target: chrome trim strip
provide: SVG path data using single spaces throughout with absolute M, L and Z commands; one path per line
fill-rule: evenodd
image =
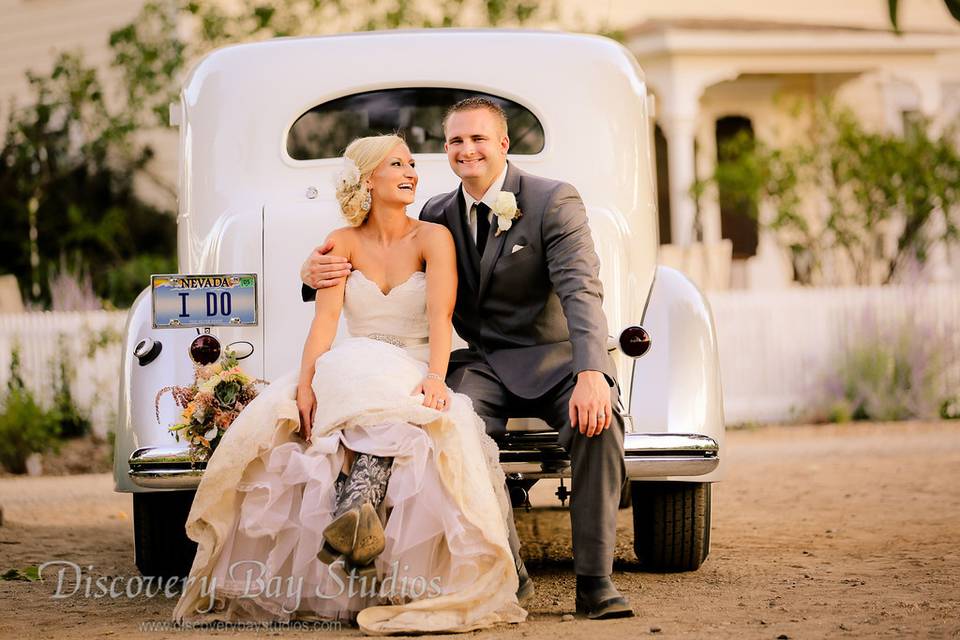
M 705 456 L 718 455 L 719 445 L 713 438 L 699 434 L 651 433 L 626 433 L 624 439 L 625 455 L 629 456 L 634 453 L 647 452 L 676 452 L 699 453 Z
M 631 479 L 670 476 L 694 476 L 705 475 L 716 469 L 719 464 L 719 460 L 716 456 L 708 458 L 696 457 L 676 457 L 656 456 L 644 457 L 638 456 L 625 458 L 626 476 Z
M 681 453 L 709 456 L 718 454 L 719 446 L 713 438 L 699 434 L 655 433 L 626 433 L 624 437 L 624 446 L 625 456 L 635 455 Z M 520 432 L 510 432 L 501 444 L 501 451 L 506 452 L 529 451 L 533 452 L 548 449 L 559 449 L 557 434 L 552 431 Z
M 204 469 L 149 469 L 147 470 L 131 470 L 129 474 L 132 481 L 140 487 L 156 489 L 194 489 L 199 485 Z
M 633 456 L 624 459 L 627 477 L 631 479 L 651 478 L 669 476 L 696 476 L 708 474 L 719 465 L 719 457 L 706 458 L 693 456 L 684 457 L 680 456 Z M 526 479 L 567 478 L 571 477 L 569 464 L 562 469 L 544 469 L 544 466 L 536 462 L 505 462 L 502 466 L 507 478 Z
M 171 446 L 164 447 L 142 447 L 135 450 L 130 456 L 128 461 L 131 466 L 162 464 L 181 465 L 183 464 L 194 465 L 194 461 L 190 457 L 188 449 L 183 447 Z M 206 463 L 199 463 L 202 466 Z

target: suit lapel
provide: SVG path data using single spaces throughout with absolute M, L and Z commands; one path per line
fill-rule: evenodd
M 480 280 L 478 297 L 483 298 L 488 287 L 493 268 L 500 256 L 508 231 L 495 235 L 498 227 L 495 214 L 491 223 L 487 242 L 483 256 L 480 262 Z M 502 190 L 514 193 L 519 203 L 520 179 L 520 173 L 518 169 L 508 162 L 508 167 Z
M 474 239 L 470 238 L 465 216 L 463 212 L 465 204 L 460 188 L 450 194 L 451 196 L 443 209 L 447 225 L 453 236 L 458 260 L 462 266 L 462 271 L 466 274 L 469 285 L 475 293 L 478 289 L 477 277 L 480 259 Z

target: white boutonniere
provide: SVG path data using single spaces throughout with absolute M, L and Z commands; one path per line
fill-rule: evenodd
M 497 218 L 497 229 L 494 236 L 497 237 L 503 232 L 507 231 L 512 227 L 513 221 L 523 216 L 518 208 L 514 193 L 507 191 L 500 191 L 497 196 L 494 205 L 491 210 Z

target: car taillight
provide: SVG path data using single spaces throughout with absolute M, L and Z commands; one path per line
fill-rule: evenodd
M 619 345 L 624 354 L 633 358 L 637 358 L 645 354 L 649 349 L 651 345 L 651 338 L 649 332 L 641 326 L 629 326 L 622 331 L 619 338 Z
M 212 364 L 219 359 L 221 352 L 221 346 L 219 340 L 210 334 L 203 334 L 194 339 L 189 348 L 189 354 L 192 360 L 196 363 L 202 365 Z

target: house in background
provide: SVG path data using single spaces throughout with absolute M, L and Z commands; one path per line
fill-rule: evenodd
M 911 114 L 924 114 L 940 125 L 960 117 L 960 66 L 950 54 L 960 54 L 960 30 L 917 30 L 897 36 L 885 28 L 722 18 L 652 19 L 626 31 L 626 45 L 637 55 L 656 100 L 656 138 L 661 234 L 664 258 L 679 263 L 708 289 L 788 287 L 793 277 L 788 258 L 770 232 L 760 231 L 756 219 L 741 207 L 721 208 L 715 199 L 703 198 L 699 205 L 699 225 L 694 225 L 698 211 L 689 189 L 696 178 L 712 175 L 721 143 L 742 132 L 774 145 L 798 138 L 803 129 L 786 105 L 829 97 L 852 109 L 868 128 L 900 133 Z M 960 264 L 951 265 L 942 254 L 929 266 L 932 279 L 957 279 Z M 853 283 L 842 262 L 836 263 L 836 281 Z M 701 227 L 703 244 L 692 251 L 682 249 L 695 243 L 695 227 Z
M 743 131 L 769 143 L 782 142 L 801 134 L 800 127 L 781 105 L 781 97 L 807 99 L 831 96 L 848 105 L 871 127 L 898 132 L 912 113 L 922 113 L 942 123 L 960 117 L 960 26 L 950 18 L 941 0 L 913 0 L 901 3 L 902 36 L 890 32 L 886 0 L 726 0 L 720 3 L 703 0 L 675 0 L 669 4 L 633 0 L 558 0 L 559 27 L 587 32 L 602 26 L 624 33 L 624 43 L 638 58 L 655 99 L 656 125 L 654 133 L 658 173 L 662 260 L 685 269 L 704 289 L 755 289 L 788 287 L 793 277 L 787 256 L 770 233 L 759 230 L 756 220 L 741 210 L 724 210 L 704 197 L 699 209 L 688 191 L 696 178 L 711 175 L 717 156 L 718 143 Z M 58 50 L 82 50 L 87 60 L 103 68 L 109 65 L 108 32 L 134 18 L 143 0 L 0 0 L 0 34 L 5 54 L 0 61 L 0 116 L 4 116 L 12 98 L 23 100 L 26 69 L 48 70 Z M 172 130 L 146 134 L 157 152 L 155 172 L 170 185 L 176 184 L 177 134 Z M 144 197 L 172 211 L 176 208 L 170 193 L 144 180 L 138 187 Z M 958 279 L 960 266 L 936 255 L 928 275 L 935 280 Z
M 25 72 L 48 73 L 59 51 L 82 51 L 88 63 L 105 69 L 110 63 L 112 54 L 108 45 L 110 32 L 133 19 L 143 4 L 143 0 L 0 0 L 0 38 L 3 54 L 0 58 L 0 113 L 6 114 L 11 98 L 22 102 L 28 87 Z M 0 129 L 7 124 L 4 116 Z
M 618 30 L 644 69 L 655 104 L 656 126 L 651 134 L 657 160 L 662 262 L 681 267 L 708 292 L 720 346 L 725 412 L 728 423 L 796 419 L 822 399 L 820 375 L 836 366 L 836 357 L 865 332 L 861 318 L 870 317 L 878 327 L 900 326 L 905 318 L 941 328 L 952 340 L 934 343 L 923 337 L 923 346 L 955 365 L 941 377 L 944 389 L 960 389 L 960 333 L 954 328 L 960 315 L 959 268 L 941 256 L 927 275 L 948 282 L 924 287 L 839 290 L 791 287 L 791 266 L 774 238 L 742 211 L 722 209 L 703 198 L 699 212 L 689 193 L 690 183 L 713 173 L 719 141 L 743 131 L 772 144 L 802 135 L 802 127 L 781 107 L 779 98 L 835 96 L 854 107 L 865 125 L 897 132 L 915 111 L 943 122 L 955 120 L 960 109 L 960 26 L 949 16 L 941 0 L 903 0 L 900 37 L 890 31 L 886 0 L 681 0 L 556 0 L 560 14 L 557 27 L 573 31 Z M 0 131 L 4 127 L 11 100 L 26 100 L 25 71 L 48 72 L 59 50 L 82 51 L 87 61 L 105 70 L 110 64 L 109 32 L 134 18 L 145 0 L 0 0 L 0 34 L 4 55 L 0 59 Z M 46 365 L 55 332 L 76 323 L 71 317 L 37 328 L 36 319 L 0 313 L 0 381 L 8 367 L 3 337 L 28 331 L 33 340 L 24 343 L 24 361 L 36 393 L 48 392 Z M 116 400 L 102 391 L 116 388 L 100 381 L 116 379 L 119 354 L 103 352 L 78 375 L 81 385 L 73 391 L 80 402 L 92 402 L 94 424 L 106 429 Z M 173 128 L 143 133 L 156 150 L 153 172 L 176 185 L 178 135 Z M 145 179 L 137 185 L 139 195 L 168 210 L 177 210 L 172 194 Z M 18 310 L 23 302 L 2 294 L 17 290 L 9 278 L 0 282 L 0 311 Z M 123 314 L 99 314 L 95 326 L 123 328 Z M 122 89 L 107 82 L 107 92 Z

